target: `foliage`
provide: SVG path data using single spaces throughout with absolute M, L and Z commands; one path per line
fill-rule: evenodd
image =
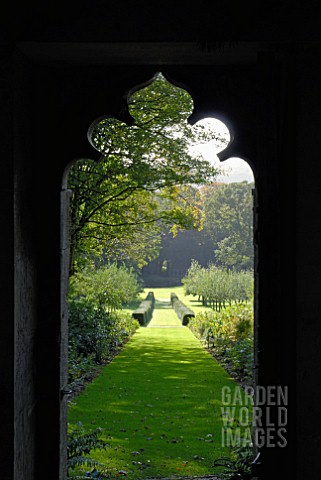
M 70 280 L 70 295 L 72 299 L 77 296 L 82 297 L 94 302 L 98 306 L 110 312 L 115 310 L 121 308 L 124 303 L 128 303 L 136 298 L 141 289 L 139 282 L 136 275 L 133 270 L 128 268 L 124 265 L 119 266 L 115 263 L 110 263 L 96 270 L 86 270 L 73 275 Z
M 131 317 L 129 313 L 121 312 L 107 312 L 104 307 L 98 306 L 90 300 L 83 299 L 69 301 L 69 367 L 70 365 L 69 375 L 74 379 L 82 375 L 83 370 L 86 372 L 91 370 L 93 363 L 98 364 L 104 363 L 107 360 L 117 351 L 124 341 L 135 332 L 138 326 L 137 322 Z
M 207 268 L 202 267 L 193 259 L 186 276 L 182 279 L 185 289 L 185 295 L 191 294 L 202 298 L 203 305 L 210 305 L 213 309 L 220 310 L 233 302 L 245 302 L 253 298 L 253 274 L 249 271 L 244 271 L 238 272 L 219 268 L 212 264 Z
M 191 319 L 191 324 L 196 332 L 197 336 L 205 339 L 208 335 L 209 329 L 216 345 L 220 344 L 222 339 L 228 338 L 234 342 L 248 338 L 253 332 L 253 310 L 251 305 L 240 305 L 234 304 L 234 305 L 221 311 L 211 311 L 209 310 L 197 313 L 195 319 Z
M 181 301 L 179 299 L 175 293 L 171 293 L 170 297 L 171 301 L 172 307 L 180 320 L 181 320 L 183 325 L 188 325 L 189 322 L 191 318 L 195 316 L 194 312 Z
M 251 446 L 245 446 L 243 447 L 237 447 L 231 450 L 231 457 L 222 457 L 214 461 L 213 467 L 225 467 L 223 472 L 220 471 L 220 476 L 229 480 L 252 480 L 252 468 L 254 461 L 255 457 L 253 449 Z
M 68 373 L 69 383 L 79 384 L 90 380 L 97 370 L 97 366 L 106 363 L 117 353 L 125 341 L 133 335 L 139 326 L 138 322 L 127 312 L 119 310 L 123 304 L 135 300 L 141 287 L 134 272 L 123 265 L 119 266 L 113 263 L 96 270 L 89 270 L 76 274 L 71 278 L 69 296 L 69 334 L 68 357 Z
M 77 336 L 72 334 L 71 340 L 69 338 L 68 353 L 68 383 L 71 384 L 75 382 L 79 383 L 83 386 L 86 381 L 89 381 L 98 369 L 98 365 L 95 361 L 95 353 L 85 355 L 82 353 L 78 353 Z
M 198 192 L 200 196 L 198 204 L 202 214 L 202 229 L 194 229 L 179 231 L 175 237 L 168 228 L 162 235 L 160 252 L 157 258 L 153 260 L 142 269 L 143 277 L 148 281 L 154 276 L 158 275 L 158 282 L 167 277 L 169 285 L 174 285 L 178 279 L 185 275 L 191 263 L 191 257 L 203 266 L 214 264 L 222 269 L 241 271 L 252 269 L 254 252 L 253 245 L 253 205 L 252 192 L 253 184 L 245 182 L 226 184 L 216 182 L 199 188 Z M 169 267 L 164 272 L 160 267 L 165 264 Z M 154 286 L 162 286 L 154 281 Z
M 211 348 L 215 356 L 224 367 L 240 381 L 244 381 L 251 384 L 253 381 L 253 361 L 254 357 L 253 334 L 253 308 L 249 305 L 239 305 L 235 304 L 230 307 L 221 311 L 206 311 L 197 313 L 196 317 L 191 320 L 188 326 L 197 337 L 205 343 L 208 348 Z
M 86 433 L 84 428 L 81 422 L 78 422 L 76 428 L 68 432 L 67 458 L 68 478 L 79 479 L 97 478 L 101 479 L 104 478 L 96 468 L 91 472 L 87 472 L 84 476 L 74 475 L 70 476 L 71 470 L 75 470 L 79 466 L 99 467 L 100 469 L 104 467 L 102 463 L 95 460 L 89 456 L 90 452 L 94 450 L 105 450 L 108 445 L 101 437 L 102 429 L 98 428 L 90 432 Z
M 139 324 L 143 326 L 148 324 L 152 317 L 155 303 L 155 298 L 153 292 L 149 292 L 145 300 L 142 301 L 139 305 L 132 313 L 132 317 L 136 319 L 139 323 Z
M 254 353 L 253 339 L 249 337 L 237 341 L 229 347 L 227 347 L 224 355 L 225 361 L 233 372 L 242 380 L 251 383 L 253 382 L 253 369 Z
M 253 184 L 244 181 L 239 183 L 221 184 L 216 183 L 202 188 L 202 194 L 204 209 L 204 227 L 206 231 L 211 238 L 215 246 L 216 263 L 224 267 L 240 270 L 249 269 L 253 268 L 253 203 L 252 194 Z
M 191 145 L 215 139 L 223 144 L 225 140 L 201 127 L 191 126 L 187 120 L 192 111 L 192 99 L 186 91 L 171 84 L 160 73 L 150 85 L 134 92 L 128 100 L 129 111 L 135 122 L 130 126 L 114 118 L 106 118 L 95 125 L 92 130 L 91 143 L 103 154 L 98 162 L 83 160 L 78 161 L 69 171 L 69 186 L 72 191 L 70 242 L 71 247 L 70 268 L 72 272 L 88 259 L 89 255 L 100 256 L 105 252 L 109 257 L 132 258 L 141 266 L 156 255 L 159 245 L 159 236 L 164 225 L 171 225 L 174 229 L 180 226 L 191 228 L 199 225 L 201 216 L 199 209 L 189 186 L 204 183 L 213 179 L 217 173 L 217 169 L 201 157 L 192 152 Z

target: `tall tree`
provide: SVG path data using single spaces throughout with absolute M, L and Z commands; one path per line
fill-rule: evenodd
M 245 269 L 253 267 L 253 200 L 252 195 L 253 183 L 243 182 L 224 184 L 215 184 L 212 186 L 208 186 L 203 189 L 204 207 L 204 225 L 213 242 L 217 264 L 230 268 Z
M 218 135 L 200 126 L 192 126 L 187 122 L 193 107 L 192 99 L 186 91 L 170 84 L 162 75 L 158 75 L 150 85 L 135 92 L 128 101 L 129 110 L 135 122 L 130 126 L 113 118 L 107 118 L 97 124 L 93 131 L 91 141 L 102 154 L 101 159 L 97 162 L 85 160 L 78 161 L 70 170 L 69 185 L 72 191 L 71 210 L 71 262 L 70 266 L 71 272 L 91 256 L 100 256 L 104 253 L 111 257 L 116 256 L 133 259 L 142 265 L 157 254 L 160 232 L 164 225 L 170 225 L 174 230 L 180 227 L 191 228 L 200 224 L 201 213 L 189 186 L 211 182 L 219 172 L 209 162 L 199 155 L 192 153 L 191 146 L 198 143 L 215 139 L 219 142 L 225 142 Z

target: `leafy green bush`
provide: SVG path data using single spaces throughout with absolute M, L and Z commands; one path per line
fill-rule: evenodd
M 226 364 L 229 368 L 236 376 L 242 380 L 247 382 L 252 383 L 253 375 L 253 363 L 254 359 L 253 344 L 253 339 L 247 338 L 238 341 L 226 348 L 224 355 Z
M 207 340 L 209 336 L 210 328 L 210 321 L 208 313 L 211 313 L 209 312 L 199 312 L 189 323 L 189 327 L 195 335 L 198 338 L 203 341 Z
M 68 351 L 68 383 L 72 383 L 76 381 L 86 381 L 90 379 L 92 375 L 97 369 L 97 364 L 94 362 L 93 355 L 84 356 L 77 353 L 77 349 L 76 342 L 72 341 L 73 342 L 69 342 Z
M 223 472 L 220 471 L 220 476 L 226 479 L 231 480 L 252 480 L 252 473 L 253 465 L 255 461 L 255 456 L 253 448 L 250 446 L 246 446 L 244 447 L 237 447 L 231 450 L 231 457 L 222 457 L 215 460 L 213 466 L 214 468 L 221 467 L 225 467 Z
M 69 301 L 69 336 L 70 342 L 78 356 L 88 356 L 93 358 L 96 363 L 102 363 L 104 355 L 109 350 L 111 340 L 109 336 L 112 326 L 111 318 L 104 308 L 98 307 L 89 300 Z
M 106 449 L 109 444 L 101 438 L 102 429 L 98 427 L 94 430 L 86 433 L 80 421 L 72 432 L 68 432 L 67 459 L 68 479 L 75 478 L 79 480 L 84 478 L 105 478 L 95 467 L 104 468 L 103 464 L 91 458 L 89 455 L 92 450 L 101 449 Z M 94 470 L 85 473 L 85 475 L 79 475 L 80 472 L 75 472 L 75 475 L 70 476 L 72 469 L 74 472 L 76 468 L 81 466 L 94 467 Z
M 135 273 L 123 265 L 119 267 L 115 262 L 98 269 L 84 271 L 72 276 L 70 280 L 69 299 L 69 354 L 68 365 L 69 383 L 79 380 L 88 380 L 95 371 L 97 365 L 103 364 L 117 353 L 123 342 L 135 332 L 139 325 L 129 314 L 120 310 L 124 303 L 128 303 L 136 299 L 141 288 Z
M 82 299 L 80 300 L 69 300 L 69 307 L 69 382 L 88 376 L 94 371 L 96 365 L 102 364 L 115 355 L 124 341 L 134 334 L 139 325 L 138 322 L 133 319 L 129 313 L 119 311 L 117 312 L 108 312 L 104 307 L 95 305 L 91 300 Z
M 70 280 L 70 298 L 85 298 L 91 301 L 96 305 L 102 307 L 110 312 L 122 308 L 123 304 L 128 303 L 135 299 L 141 290 L 141 286 L 134 271 L 124 266 L 119 266 L 115 263 L 110 263 L 101 268 L 94 270 L 90 270 L 78 273 L 72 276 Z
M 205 343 L 207 347 L 212 349 L 214 354 L 221 364 L 226 368 L 240 380 L 245 381 L 251 384 L 253 381 L 253 362 L 254 358 L 253 345 L 253 308 L 248 305 L 242 305 L 238 304 L 220 311 L 206 311 L 198 313 L 195 318 L 190 319 L 189 327 L 197 337 Z

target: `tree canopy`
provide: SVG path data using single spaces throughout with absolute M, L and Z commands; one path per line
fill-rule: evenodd
M 150 85 L 133 93 L 128 100 L 129 111 L 135 122 L 130 126 L 114 118 L 105 118 L 94 126 L 91 142 L 102 154 L 100 161 L 80 160 L 70 169 L 69 186 L 72 191 L 70 240 L 71 250 L 70 270 L 75 272 L 85 260 L 105 254 L 110 258 L 131 259 L 142 265 L 157 255 L 160 241 L 160 233 L 164 226 L 170 226 L 175 232 L 179 228 L 192 228 L 201 226 L 202 216 L 198 202 L 198 193 L 193 186 L 211 182 L 219 172 L 208 161 L 191 149 L 192 145 L 215 139 L 222 143 L 226 142 L 219 135 L 207 130 L 202 126 L 192 126 L 187 122 L 193 108 L 192 98 L 186 91 L 171 84 L 159 73 Z
M 253 184 L 245 181 L 236 183 L 224 184 L 216 184 L 204 187 L 202 195 L 204 200 L 204 227 L 208 234 L 213 240 L 216 263 L 225 267 L 241 269 L 253 268 L 253 201 L 252 194 Z
M 184 275 L 191 264 L 191 259 L 195 260 L 204 267 L 210 264 L 214 264 L 227 269 L 242 270 L 252 269 L 254 260 L 253 239 L 253 202 L 252 191 L 254 184 L 245 181 L 226 184 L 216 182 L 199 188 L 199 204 L 203 215 L 202 230 L 192 229 L 178 232 L 178 236 L 174 236 L 168 229 L 163 233 L 161 247 L 159 256 L 142 270 L 144 276 L 158 275 L 172 277 L 172 282 L 178 275 Z M 166 271 L 162 271 L 162 266 L 165 262 L 167 267 Z

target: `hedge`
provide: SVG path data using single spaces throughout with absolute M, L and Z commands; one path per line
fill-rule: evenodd
M 145 300 L 146 301 L 151 301 L 154 309 L 155 299 L 155 297 L 153 292 L 151 292 L 153 291 L 149 292 Z
M 149 292 L 145 300 L 141 302 L 138 308 L 132 313 L 132 317 L 137 320 L 140 324 L 142 326 L 147 324 L 151 319 L 152 318 L 155 301 L 154 293 L 153 292 Z
M 189 322 L 190 318 L 195 317 L 195 315 L 193 311 L 189 308 L 182 302 L 179 299 L 175 293 L 171 293 L 170 298 L 170 302 L 171 300 L 172 307 L 175 311 L 179 319 L 181 320 L 183 325 L 187 325 Z

